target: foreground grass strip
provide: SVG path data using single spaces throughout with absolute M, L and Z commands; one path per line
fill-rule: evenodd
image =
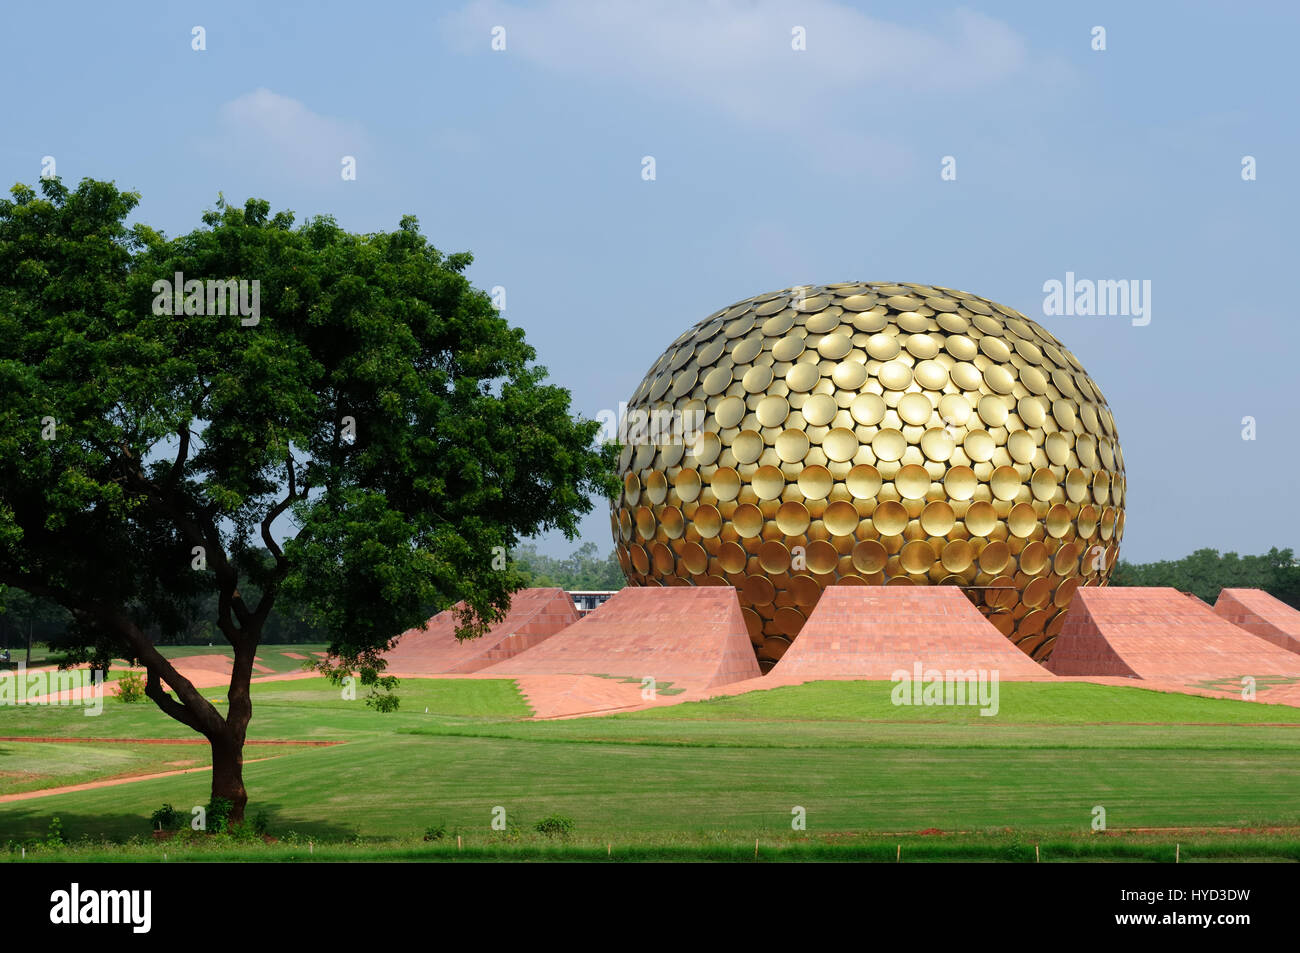
M 1063 832 L 1087 830 L 1095 806 L 1104 805 L 1111 828 L 1218 827 L 1300 827 L 1300 750 L 1233 751 L 1063 750 L 794 748 L 764 749 L 567 744 L 404 735 L 358 739 L 344 746 L 285 751 L 275 760 L 249 765 L 246 774 L 252 810 L 269 812 L 272 832 L 294 830 L 321 840 L 408 836 L 440 824 L 464 832 L 487 830 L 496 806 L 523 829 L 553 812 L 575 819 L 578 831 L 616 841 L 637 833 L 671 837 L 686 831 L 754 831 L 765 837 L 790 830 L 792 807 L 804 807 L 810 831 L 984 830 L 993 827 Z M 147 831 L 147 818 L 161 803 L 198 804 L 206 802 L 206 779 L 196 776 L 144 781 L 110 790 L 81 792 L 0 806 L 0 835 L 21 839 L 40 836 L 57 814 L 70 837 L 127 837 Z
M 99 862 L 264 862 L 287 863 L 412 862 L 803 862 L 844 861 L 888 863 L 948 862 L 1058 863 L 1063 862 L 1172 862 L 1177 843 L 1182 863 L 1237 861 L 1300 862 L 1300 838 L 1260 836 L 1166 838 L 1098 836 L 1063 839 L 1025 833 L 999 836 L 977 835 L 855 839 L 844 843 L 760 841 L 756 853 L 753 839 L 726 843 L 626 843 L 510 842 L 457 844 L 454 837 L 435 842 L 327 843 L 263 844 L 215 837 L 212 844 L 195 845 L 170 842 L 32 847 L 24 859 L 19 851 L 0 852 L 0 862 L 94 863 Z

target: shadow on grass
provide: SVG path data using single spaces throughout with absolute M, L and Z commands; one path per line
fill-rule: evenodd
M 54 817 L 59 817 L 63 838 L 70 843 L 84 839 L 123 842 L 133 837 L 148 839 L 153 836 L 150 816 L 145 813 L 105 813 L 62 810 L 42 803 L 40 798 L 27 801 L 12 802 L 0 807 L 0 846 L 10 841 L 19 843 L 44 840 Z M 261 812 L 266 815 L 268 835 L 281 838 L 291 830 L 301 836 L 323 841 L 341 841 L 355 835 L 356 825 L 341 819 L 307 819 L 283 816 L 283 805 L 275 802 L 250 801 L 246 818 L 250 824 Z M 178 808 L 189 822 L 191 811 Z

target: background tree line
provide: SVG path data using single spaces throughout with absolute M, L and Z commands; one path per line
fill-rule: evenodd
M 1111 585 L 1150 587 L 1155 586 L 1171 587 L 1194 594 L 1212 605 L 1223 588 L 1254 588 L 1261 589 L 1292 606 L 1300 609 L 1300 569 L 1290 548 L 1280 550 L 1275 547 L 1265 554 L 1241 556 L 1234 552 L 1221 553 L 1211 548 L 1200 549 L 1182 559 L 1140 564 L 1119 561 Z
M 531 587 L 558 587 L 568 590 L 615 590 L 623 588 L 626 581 L 614 555 L 600 556 L 596 544 L 588 542 L 567 557 L 559 558 L 540 554 L 533 543 L 522 544 L 511 551 L 515 566 Z M 68 612 L 55 603 L 14 588 L 0 588 L 0 649 L 9 648 L 18 660 L 17 650 L 25 649 L 28 641 L 57 648 L 68 639 L 72 620 Z M 276 605 L 268 617 L 263 642 L 271 644 L 325 643 L 329 641 L 327 633 L 310 621 L 289 602 Z M 184 632 L 165 636 L 159 631 L 150 632 L 157 645 L 198 645 L 221 644 L 224 640 L 213 621 L 216 617 L 217 593 L 211 593 L 201 602 Z M 248 596 L 256 600 L 260 595 L 251 579 L 244 587 Z M 264 559 L 269 560 L 271 554 L 263 552 Z

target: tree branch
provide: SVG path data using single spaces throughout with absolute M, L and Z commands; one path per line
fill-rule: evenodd
M 121 610 L 95 601 L 79 598 L 64 588 L 13 571 L 0 571 L 0 583 L 22 589 L 28 593 L 48 597 L 73 613 L 93 618 L 114 633 L 133 656 L 144 664 L 148 675 L 146 692 L 168 715 L 211 738 L 224 730 L 225 723 L 221 716 L 191 682 L 177 671 L 168 659 L 159 652 L 144 632 Z M 170 699 L 156 680 L 161 677 L 176 693 L 179 701 Z M 149 682 L 156 684 L 153 693 L 148 690 Z M 168 701 L 160 701 L 156 693 L 161 693 Z
M 190 446 L 191 434 L 188 424 L 179 429 L 180 444 L 177 455 L 171 467 L 163 489 L 169 496 L 175 489 L 183 473 L 188 457 Z

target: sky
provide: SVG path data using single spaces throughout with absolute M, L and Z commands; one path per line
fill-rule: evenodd
M 867 3 L 680 0 L 222 3 L 43 3 L 5 7 L 0 181 L 35 185 L 48 158 L 66 183 L 93 176 L 143 194 L 135 217 L 173 235 L 193 230 L 217 199 L 262 198 L 303 218 L 330 213 L 349 231 L 391 230 L 409 212 L 438 249 L 474 253 L 469 277 L 478 288 L 505 288 L 505 316 L 524 331 L 553 382 L 570 390 L 575 412 L 591 418 L 626 401 L 663 349 L 687 328 L 731 302 L 791 285 L 873 280 L 941 285 L 988 297 L 1036 319 L 1073 351 L 1106 396 L 1115 418 L 1129 478 L 1122 558 L 1138 562 L 1179 557 L 1201 547 L 1255 554 L 1274 546 L 1298 548 L 1297 331 L 1295 294 L 1287 289 L 1300 207 L 1296 53 L 1300 5 L 1285 3 Z M 1146 316 L 1045 314 L 1046 284 L 1077 280 L 1137 281 L 1151 292 Z M 586 540 L 611 550 L 607 505 L 598 500 L 577 542 L 549 534 L 538 548 L 560 556 Z M 355 159 L 355 179 L 342 175 L 343 156 Z

